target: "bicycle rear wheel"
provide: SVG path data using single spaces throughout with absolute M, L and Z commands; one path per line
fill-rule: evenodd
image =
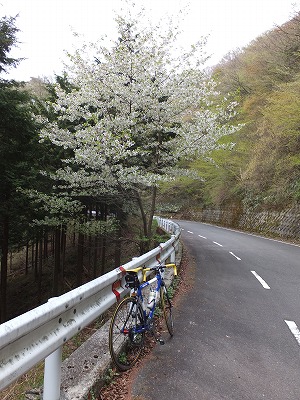
M 161 286 L 160 291 L 160 301 L 163 314 L 170 337 L 174 335 L 174 325 L 172 313 L 172 306 L 167 290 L 165 286 Z
M 144 326 L 144 316 L 142 307 L 134 298 L 130 297 L 131 298 L 125 298 L 118 306 L 112 318 L 109 331 L 109 348 L 112 359 L 119 370 L 124 371 L 132 367 L 137 360 L 142 350 L 144 343 L 145 332 L 139 332 Z

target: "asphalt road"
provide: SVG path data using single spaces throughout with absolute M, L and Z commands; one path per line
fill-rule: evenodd
M 151 358 L 144 363 L 133 382 L 132 399 L 141 400 L 218 400 L 222 399 L 239 400 L 300 400 L 300 247 L 285 243 L 195 222 L 178 221 L 182 229 L 182 238 L 195 262 L 189 272 L 193 287 L 180 299 L 175 308 L 175 335 L 162 346 L 156 345 Z

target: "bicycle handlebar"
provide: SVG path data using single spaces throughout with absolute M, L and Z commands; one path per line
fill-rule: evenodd
M 152 267 L 145 267 L 147 268 L 142 267 L 138 267 L 127 271 L 128 272 L 136 272 L 142 271 L 143 275 L 143 281 L 147 280 L 146 279 L 146 272 L 151 271 L 156 271 L 163 270 L 166 268 L 173 268 L 174 272 L 174 276 L 177 276 L 177 269 L 176 264 L 172 263 L 168 263 L 170 264 L 158 264 Z
M 175 264 L 173 263 L 169 263 L 171 264 L 159 264 L 152 267 L 141 268 L 144 270 L 142 271 L 149 271 L 162 269 L 163 270 L 165 268 L 173 268 L 174 270 L 174 275 L 177 275 L 177 268 Z

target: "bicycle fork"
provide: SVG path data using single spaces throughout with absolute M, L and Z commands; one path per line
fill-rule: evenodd
M 138 323 L 137 307 L 136 305 L 132 305 L 131 309 L 125 321 L 123 326 L 120 331 L 125 335 L 128 335 L 131 342 L 134 342 L 135 335 L 137 335 L 145 332 L 150 331 L 153 336 L 157 342 L 161 345 L 165 345 L 164 340 L 159 337 L 155 331 L 154 322 L 153 317 L 144 315 L 144 320 L 146 320 L 146 323 Z M 130 328 L 125 328 L 128 321 L 131 316 L 135 319 L 135 326 L 134 326 Z
M 155 340 L 157 342 L 161 345 L 163 345 L 165 344 L 164 340 L 159 337 L 155 330 L 154 322 L 153 317 L 148 317 L 147 323 L 148 327 L 148 329 L 151 333 Z

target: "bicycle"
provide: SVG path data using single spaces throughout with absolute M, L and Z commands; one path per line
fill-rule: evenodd
M 146 332 L 151 332 L 155 338 L 161 345 L 165 342 L 155 334 L 154 321 L 155 310 L 159 301 L 169 334 L 172 337 L 174 333 L 174 326 L 172 312 L 172 304 L 162 274 L 165 268 L 173 268 L 175 277 L 177 274 L 176 264 L 160 264 L 146 268 L 140 267 L 127 271 L 125 276 L 126 286 L 131 289 L 131 294 L 120 302 L 116 309 L 112 318 L 109 330 L 109 348 L 112 359 L 117 368 L 121 371 L 125 371 L 132 367 L 139 357 L 143 349 Z M 149 286 L 150 292 L 147 305 L 145 303 L 142 291 Z M 146 272 L 154 271 L 156 276 L 146 282 Z M 137 275 L 140 270 L 143 274 L 143 281 L 141 284 Z M 152 287 L 156 281 L 156 288 Z

